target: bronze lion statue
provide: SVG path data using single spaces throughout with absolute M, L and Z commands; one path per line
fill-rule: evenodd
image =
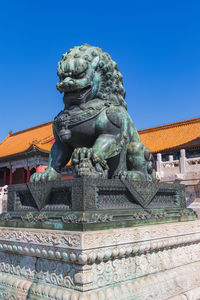
M 50 152 L 48 168 L 42 173 L 36 173 L 32 175 L 31 182 L 55 180 L 60 178 L 61 171 L 71 159 L 76 172 L 77 176 L 85 176 L 97 178 L 123 178 L 131 180 L 141 180 L 150 181 L 155 180 L 154 160 L 150 151 L 146 146 L 142 144 L 139 136 L 130 116 L 127 111 L 127 105 L 125 101 L 125 90 L 123 86 L 123 78 L 116 63 L 112 60 L 111 56 L 99 48 L 86 44 L 74 47 L 62 56 L 62 60 L 58 63 L 58 69 L 57 73 L 60 80 L 56 88 L 63 94 L 64 109 L 54 118 L 53 129 L 55 140 Z

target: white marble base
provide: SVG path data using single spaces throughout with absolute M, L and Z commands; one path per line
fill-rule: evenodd
M 22 300 L 26 299 L 33 300 L 111 300 L 143 300 L 147 299 L 160 300 L 164 299 L 183 300 L 195 300 L 200 299 L 200 221 L 185 222 L 164 224 L 118 229 L 114 229 L 90 232 L 74 232 L 9 228 L 0 228 L 0 300 Z

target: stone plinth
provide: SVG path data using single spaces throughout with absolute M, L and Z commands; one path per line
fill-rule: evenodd
M 176 300 L 199 299 L 200 291 L 200 221 L 181 222 L 134 227 L 81 232 L 77 231 L 48 230 L 42 229 L 0 228 L 0 299 L 19 300 L 50 300 L 119 300 L 172 299 Z
M 46 183 L 35 183 L 21 184 L 9 186 L 8 199 L 8 212 L 0 215 L 0 226 L 4 227 L 48 229 L 56 229 L 71 231 L 86 231 L 101 230 L 116 228 L 146 225 L 149 224 L 195 220 L 197 217 L 195 212 L 191 209 L 186 209 L 185 196 L 185 185 L 153 182 L 142 182 L 114 179 L 105 179 L 77 178 L 73 180 L 57 181 L 53 181 Z

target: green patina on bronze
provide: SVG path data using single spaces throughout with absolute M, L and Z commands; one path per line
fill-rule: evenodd
M 23 212 L 19 213 L 5 214 L 0 220 L 0 226 L 3 227 L 27 228 L 46 229 L 56 230 L 79 231 L 88 231 L 104 230 L 114 228 L 119 228 L 132 227 L 175 222 L 182 222 L 196 220 L 198 215 L 191 209 L 147 209 L 145 210 L 111 210 L 97 211 L 99 210 L 85 212 L 75 211 L 59 213 L 60 212 L 49 212 L 39 213 L 35 212 L 29 213 Z
M 125 101 L 125 90 L 123 86 L 123 79 L 118 67 L 109 54 L 105 53 L 102 49 L 85 44 L 85 45 L 72 48 L 67 53 L 63 54 L 62 59 L 58 65 L 58 74 L 60 81 L 57 85 L 57 89 L 64 94 L 63 101 L 65 106 L 55 119 L 53 126 L 55 141 L 50 153 L 49 161 L 49 165 L 44 173 L 35 174 L 31 177 L 31 181 L 46 181 L 59 179 L 61 170 L 71 158 L 78 177 L 86 176 L 96 178 L 127 178 L 133 180 L 142 180 L 155 181 L 155 175 L 153 157 L 150 151 L 142 144 L 136 129 L 127 111 L 127 105 Z
M 0 215 L 0 226 L 19 227 L 78 231 L 95 230 L 100 230 L 104 229 L 146 225 L 152 224 L 194 220 L 198 217 L 193 210 L 186 208 L 184 185 L 153 182 L 131 181 L 126 180 L 126 185 L 122 180 L 114 179 L 90 178 L 84 177 L 61 181 L 55 181 L 44 183 L 41 182 L 15 185 L 9 186 L 8 201 L 8 212 Z

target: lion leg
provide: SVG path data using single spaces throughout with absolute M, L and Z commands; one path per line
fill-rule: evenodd
M 36 182 L 40 181 L 44 182 L 53 180 L 57 180 L 61 178 L 61 171 L 63 167 L 67 164 L 71 157 L 73 150 L 71 146 L 67 144 L 63 144 L 60 140 L 56 139 L 51 149 L 49 156 L 48 166 L 46 170 L 44 172 L 34 173 L 31 177 L 30 181 L 32 182 Z

